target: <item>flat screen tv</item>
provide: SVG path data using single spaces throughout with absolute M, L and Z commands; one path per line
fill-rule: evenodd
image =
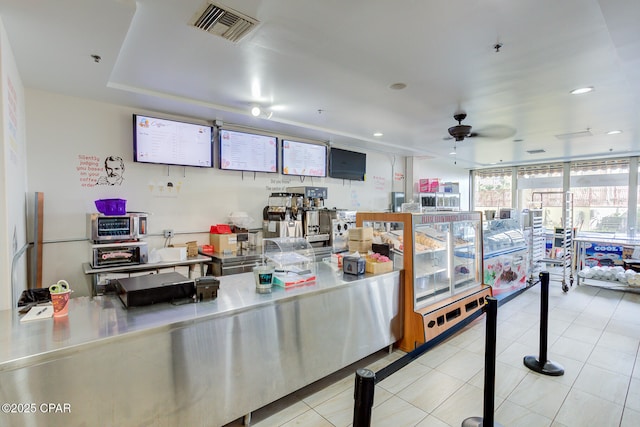
M 335 148 L 331 148 L 329 151 L 329 176 L 333 178 L 345 179 L 359 181 L 364 181 L 366 173 L 366 154 Z
M 219 167 L 223 170 L 231 170 L 255 172 L 278 173 L 277 152 L 277 138 L 273 136 L 263 135 L 245 132 L 227 130 L 221 129 L 219 132 Z
M 325 145 L 321 145 L 287 140 L 282 140 L 282 175 L 289 175 L 319 177 L 326 177 L 327 149 Z
M 212 129 L 211 126 L 133 114 L 133 139 L 134 153 L 133 157 L 135 162 L 184 166 L 203 167 L 213 167 L 213 152 Z

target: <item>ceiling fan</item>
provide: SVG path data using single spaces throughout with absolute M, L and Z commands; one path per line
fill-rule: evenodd
M 463 112 L 458 112 L 453 115 L 454 120 L 458 121 L 458 125 L 453 126 L 448 129 L 448 133 L 457 141 L 462 141 L 466 138 L 475 137 L 483 137 L 495 139 L 505 139 L 514 136 L 516 132 L 516 129 L 503 125 L 496 125 L 488 126 L 476 132 L 472 132 L 472 126 L 468 125 L 464 125 L 461 123 L 467 116 L 467 114 Z

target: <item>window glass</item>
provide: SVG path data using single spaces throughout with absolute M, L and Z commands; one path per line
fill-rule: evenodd
M 552 229 L 562 226 L 563 186 L 563 166 L 560 162 L 559 164 L 524 166 L 517 168 L 518 196 L 520 200 L 520 207 L 532 209 L 542 209 L 543 217 L 543 226 L 548 229 Z
M 617 233 L 626 233 L 627 227 L 628 199 L 628 183 L 629 163 L 627 159 L 612 159 L 614 160 L 574 162 L 571 165 L 571 190 L 573 194 L 574 208 L 574 225 L 578 231 Z
M 474 171 L 473 178 L 474 192 L 473 209 L 477 211 L 494 210 L 498 212 L 500 208 L 512 208 L 512 176 L 511 168 L 501 168 L 498 169 Z

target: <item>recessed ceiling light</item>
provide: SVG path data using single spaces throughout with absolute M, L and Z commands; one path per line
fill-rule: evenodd
M 408 86 L 404 83 L 399 82 L 390 85 L 390 88 L 394 90 L 401 90 L 406 88 Z
M 612 130 L 607 132 L 607 135 L 610 135 L 619 134 L 623 132 L 620 130 Z
M 571 91 L 570 94 L 575 95 L 588 93 L 594 90 L 594 88 L 592 87 L 581 87 L 583 88 L 578 88 Z
M 372 135 L 375 137 L 379 137 L 383 136 L 383 133 L 379 132 L 376 132 Z
M 261 109 L 259 107 L 255 106 L 251 108 L 251 114 L 255 117 L 259 116 L 261 112 Z

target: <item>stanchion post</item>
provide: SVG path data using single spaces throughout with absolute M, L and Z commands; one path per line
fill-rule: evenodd
M 502 426 L 494 421 L 495 389 L 495 370 L 496 348 L 497 315 L 498 301 L 494 297 L 487 297 L 484 309 L 486 316 L 485 349 L 484 383 L 483 408 L 483 417 L 471 417 L 464 420 L 461 427 L 500 427 Z
M 547 355 L 548 335 L 548 314 L 549 286 L 550 278 L 548 270 L 539 273 L 541 290 L 540 317 L 539 355 L 538 359 L 533 355 L 525 356 L 523 362 L 525 366 L 534 371 L 545 375 L 554 376 L 560 376 L 564 374 L 564 370 L 562 366 L 549 360 Z
M 353 427 L 369 427 L 371 424 L 371 415 L 374 398 L 375 382 L 375 373 L 368 369 L 358 369 L 356 373 L 354 393 L 354 400 Z

